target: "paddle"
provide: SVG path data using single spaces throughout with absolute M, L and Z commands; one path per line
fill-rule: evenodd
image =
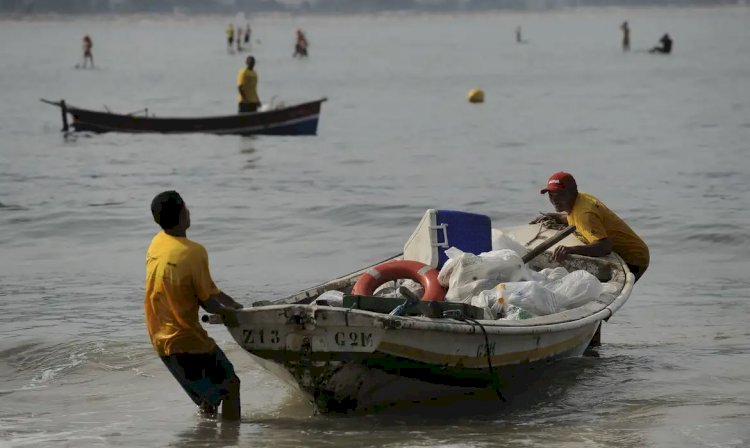
M 523 263 L 525 264 L 532 260 L 551 247 L 576 230 L 576 227 L 571 225 L 560 231 L 548 239 L 544 241 L 535 247 L 525 255 L 522 258 Z

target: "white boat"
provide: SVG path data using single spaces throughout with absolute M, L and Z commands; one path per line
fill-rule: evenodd
M 491 391 L 502 397 L 531 372 L 549 369 L 557 359 L 581 356 L 602 322 L 610 318 L 628 299 L 635 279 L 621 258 L 615 253 L 599 258 L 571 256 L 563 263 L 568 270 L 584 269 L 610 285 L 607 293 L 579 307 L 553 314 L 520 320 L 484 320 L 479 308 L 460 303 L 438 302 L 419 302 L 407 315 L 399 316 L 388 313 L 404 299 L 346 295 L 343 307 L 311 303 L 323 293 L 334 290 L 350 294 L 353 286 L 372 266 L 273 302 L 261 302 L 238 313 L 239 326 L 227 327 L 233 337 L 261 366 L 296 387 L 314 403 L 320 412 L 368 411 L 404 403 L 426 401 Z M 524 225 L 502 231 L 530 248 L 549 244 L 549 239 L 559 232 L 537 225 Z M 558 266 L 551 258 L 550 249 L 529 262 L 528 266 L 535 270 Z M 575 236 L 569 234 L 560 243 L 566 245 L 581 244 Z M 216 316 L 212 316 L 211 322 L 221 322 Z

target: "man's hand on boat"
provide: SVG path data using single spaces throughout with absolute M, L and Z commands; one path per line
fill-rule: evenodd
M 237 311 L 243 308 L 243 305 L 237 302 L 232 298 L 223 292 L 218 292 L 220 293 L 211 296 L 206 301 L 202 302 L 202 306 L 207 312 L 220 315 L 225 324 L 230 327 L 238 326 Z
M 554 249 L 552 256 L 552 259 L 557 262 L 561 262 L 569 255 L 575 253 L 574 248 L 566 246 L 559 246 Z
M 561 262 L 570 255 L 580 255 L 592 257 L 599 257 L 604 256 L 612 252 L 612 241 L 608 238 L 602 238 L 592 243 L 583 245 L 573 246 L 558 246 L 553 250 L 552 259 L 557 262 Z

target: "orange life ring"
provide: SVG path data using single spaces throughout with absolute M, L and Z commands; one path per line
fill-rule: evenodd
M 444 301 L 446 292 L 440 284 L 438 280 L 438 271 L 430 266 L 416 261 L 406 260 L 394 260 L 376 266 L 369 269 L 359 277 L 352 290 L 352 294 L 357 295 L 372 295 L 377 287 L 389 281 L 405 278 L 411 279 L 418 282 L 424 287 L 425 291 L 421 300 L 426 301 Z

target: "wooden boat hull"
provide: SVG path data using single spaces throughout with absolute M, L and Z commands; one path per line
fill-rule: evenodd
M 326 98 L 314 101 L 263 112 L 211 117 L 198 117 L 184 118 L 144 116 L 132 114 L 120 114 L 84 109 L 67 105 L 63 102 L 57 103 L 46 101 L 45 102 L 63 107 L 63 114 L 68 113 L 72 118 L 71 124 L 75 131 L 82 131 L 99 133 L 110 132 L 139 133 L 203 133 L 241 135 L 286 135 L 293 136 L 316 135 L 322 103 Z M 64 131 L 67 126 L 66 118 L 64 117 Z
M 407 403 L 444 399 L 489 390 L 502 394 L 512 390 L 527 381 L 529 371 L 541 369 L 554 360 L 582 355 L 602 320 L 592 319 L 567 329 L 508 327 L 498 327 L 483 321 L 484 333 L 479 324 L 447 319 L 437 324 L 426 319 L 388 317 L 369 312 L 311 305 L 303 306 L 290 305 L 244 311 L 239 326 L 229 329 L 234 339 L 265 368 L 299 389 L 323 412 L 365 411 Z

